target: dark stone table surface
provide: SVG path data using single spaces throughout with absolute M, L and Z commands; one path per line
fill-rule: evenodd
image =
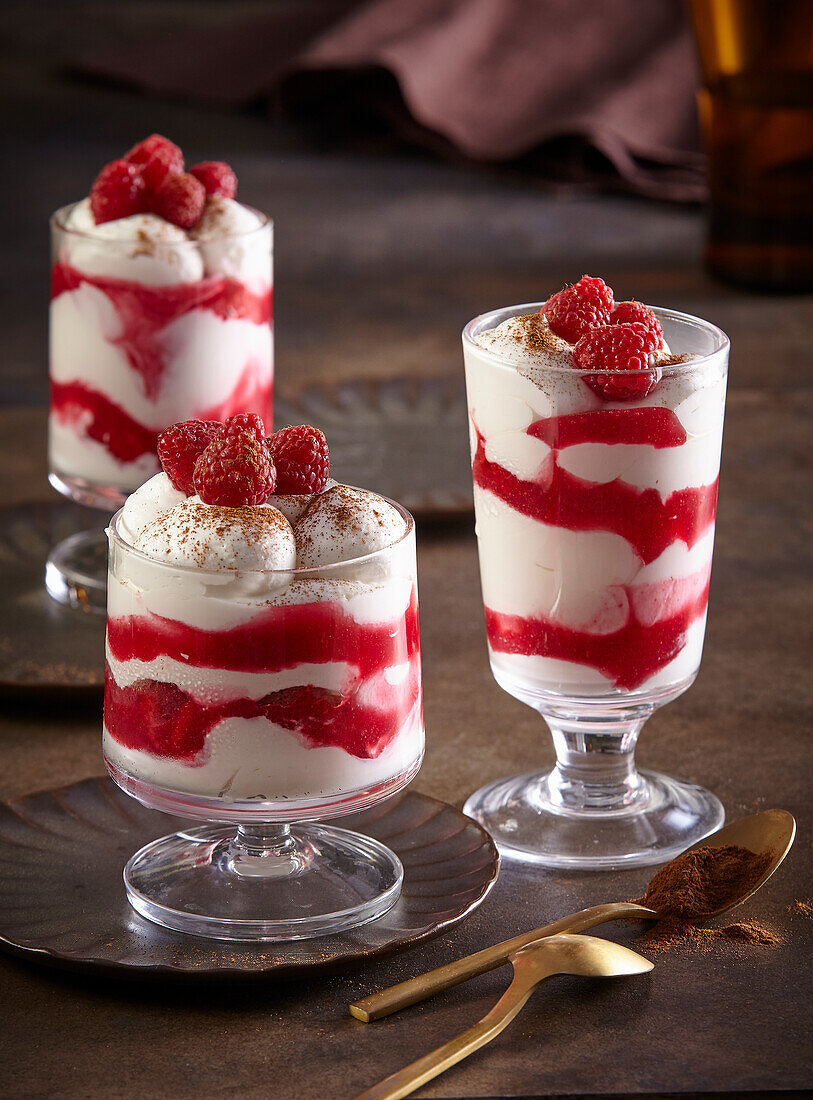
M 605 276 L 619 294 L 698 313 L 721 325 L 732 337 L 731 374 L 706 651 L 699 680 L 686 695 L 654 716 L 641 738 L 640 763 L 705 784 L 722 798 L 730 819 L 770 806 L 786 807 L 800 820 L 798 843 L 771 885 L 742 911 L 779 931 L 783 946 L 697 955 L 685 949 L 658 955 L 651 976 L 597 985 L 562 979 L 540 991 L 511 1028 L 490 1047 L 417 1093 L 426 1098 L 755 1094 L 802 1090 L 812 1084 L 805 1057 L 810 998 L 810 921 L 791 912 L 795 900 L 809 898 L 812 601 L 810 467 L 812 306 L 810 298 L 763 297 L 723 288 L 702 273 L 700 212 L 608 197 L 543 194 L 522 180 L 470 172 L 409 156 L 352 155 L 310 148 L 257 119 L 233 119 L 80 86 L 56 100 L 46 86 L 16 83 L 5 91 L 11 133 L 0 142 L 4 214 L 0 314 L 4 343 L 0 398 L 0 504 L 48 498 L 44 452 L 47 214 L 62 201 L 81 197 L 96 166 L 148 130 L 164 129 L 199 156 L 226 155 L 239 167 L 244 198 L 276 218 L 278 385 L 289 388 L 326 378 L 411 373 L 460 375 L 459 329 L 485 308 L 540 297 L 586 271 Z M 471 1024 L 489 1008 L 508 980 L 501 969 L 411 1010 L 368 1027 L 350 1018 L 347 1003 L 368 992 L 589 904 L 639 895 L 649 873 L 564 874 L 506 866 L 490 898 L 462 927 L 419 948 L 343 975 L 261 987 L 193 987 L 80 978 L 0 956 L 0 1094 L 9 1098 L 261 1098 L 315 1100 L 347 1098 Z M 540 718 L 496 688 L 487 664 L 472 523 L 425 525 L 420 532 L 420 586 L 428 755 L 416 787 L 456 804 L 489 778 L 550 763 L 553 754 Z M 65 704 L 50 698 L 5 702 L 0 717 L 0 797 L 11 797 L 101 772 L 99 698 Z M 602 933 L 632 943 L 634 930 L 611 926 Z

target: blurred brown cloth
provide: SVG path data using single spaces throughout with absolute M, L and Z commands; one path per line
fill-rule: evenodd
M 363 98 L 366 114 L 377 113 L 409 140 L 474 161 L 512 163 L 544 177 L 583 182 L 595 180 L 654 197 L 686 201 L 704 196 L 703 159 L 699 152 L 695 96 L 699 76 L 687 11 L 681 0 L 608 0 L 587 4 L 569 0 L 328 0 L 322 2 L 278 3 L 215 26 L 199 25 L 184 32 L 183 51 L 174 33 L 126 40 L 116 49 L 83 53 L 79 66 L 100 75 L 134 83 L 151 91 L 233 105 L 267 99 L 301 113 L 353 116 Z M 388 90 L 394 78 L 402 110 L 395 110 Z

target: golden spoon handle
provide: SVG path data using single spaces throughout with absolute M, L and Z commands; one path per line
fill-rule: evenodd
M 508 1026 L 526 1003 L 538 982 L 539 978 L 532 982 L 515 976 L 514 980 L 495 1006 L 480 1022 L 440 1047 L 395 1073 L 355 1098 L 355 1100 L 397 1100 L 408 1095 L 427 1082 L 445 1071 L 488 1043 Z
M 370 995 L 350 1005 L 350 1013 L 362 1022 L 369 1023 L 423 1000 L 434 994 L 452 987 L 471 977 L 481 974 L 505 963 L 509 954 L 538 939 L 563 932 L 581 932 L 606 922 L 626 917 L 657 917 L 653 911 L 631 902 L 621 902 L 600 905 L 585 909 L 543 927 L 502 942 L 426 973 Z

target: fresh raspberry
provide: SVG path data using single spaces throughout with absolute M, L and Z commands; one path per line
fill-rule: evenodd
M 324 488 L 330 472 L 329 450 L 325 436 L 320 430 L 309 425 L 298 425 L 280 429 L 267 441 L 269 449 L 277 471 L 276 493 L 280 495 L 295 494 L 311 494 L 321 492 Z
M 116 729 L 123 731 L 148 751 L 173 758 L 192 759 L 203 746 L 207 730 L 203 722 L 201 708 L 190 695 L 174 684 L 147 679 L 140 679 L 123 688 L 117 685 L 106 669 L 105 716 L 114 720 Z
M 254 506 L 264 503 L 269 495 L 274 492 L 276 481 L 275 467 L 266 444 L 258 442 L 253 434 L 245 431 L 235 431 L 218 435 L 197 458 L 194 474 L 194 489 L 206 504 L 230 507 Z
M 661 371 L 651 363 L 652 354 L 658 350 L 658 338 L 648 327 L 636 322 L 608 325 L 592 330 L 580 338 L 573 350 L 573 361 L 576 369 L 584 371 L 617 371 L 626 373 L 586 374 L 583 379 L 597 394 L 610 400 L 629 400 L 646 396 L 660 379 Z
M 228 417 L 223 426 L 224 432 L 230 434 L 236 431 L 243 431 L 253 435 L 262 444 L 265 440 L 265 426 L 262 417 L 256 413 L 242 413 Z
M 168 175 L 163 184 L 152 196 L 151 205 L 152 211 L 170 222 L 184 229 L 192 229 L 202 217 L 205 201 L 205 192 L 202 184 L 193 176 L 187 173 Z
M 590 302 L 607 312 L 613 311 L 614 297 L 612 289 L 600 278 L 583 275 L 572 287 L 579 297 Z
M 553 333 L 572 344 L 576 343 L 579 338 L 591 329 L 608 324 L 610 315 L 605 309 L 594 302 L 580 296 L 575 287 L 570 287 L 556 293 L 550 297 L 539 312 L 543 312 Z
M 237 177 L 231 166 L 224 162 L 212 161 L 200 163 L 189 168 L 189 172 L 203 184 L 207 195 L 220 196 L 231 199 L 236 197 L 238 182 Z
M 615 325 L 635 322 L 642 324 L 649 329 L 658 342 L 657 346 L 659 350 L 664 348 L 664 334 L 660 323 L 654 312 L 644 304 L 636 301 L 626 301 L 616 305 L 610 317 L 610 324 Z
M 147 161 L 140 167 L 145 186 L 148 192 L 155 193 L 161 188 L 168 176 L 183 173 L 183 159 L 178 160 L 171 147 L 159 147 Z
M 195 419 L 172 425 L 158 436 L 157 453 L 163 469 L 176 489 L 188 495 L 194 494 L 194 471 L 197 458 L 220 433 L 223 427 L 218 421 L 203 421 Z
M 567 287 L 551 296 L 539 312 L 545 314 L 552 332 L 571 343 L 575 343 L 588 329 L 609 323 L 609 316 L 614 302 L 612 289 L 600 278 L 583 275 L 572 287 Z
M 137 144 L 125 155 L 125 159 L 130 163 L 138 165 L 144 165 L 157 153 L 161 153 L 167 156 L 172 162 L 174 172 L 183 172 L 184 164 L 183 154 L 181 148 L 162 135 L 156 133 L 151 135 Z
M 142 212 L 145 208 L 144 182 L 136 166 L 122 159 L 107 163 L 100 172 L 90 190 L 90 201 L 91 209 L 96 225 L 126 217 Z

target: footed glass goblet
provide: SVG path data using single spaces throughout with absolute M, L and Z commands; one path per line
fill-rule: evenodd
M 642 726 L 656 708 L 680 696 L 694 681 L 701 660 L 711 565 L 729 345 L 726 335 L 706 321 L 666 309 L 655 309 L 671 352 L 655 371 L 623 372 L 627 383 L 644 374 L 637 399 L 614 390 L 606 370 L 585 376 L 560 359 L 480 338 L 510 318 L 538 313 L 542 302 L 500 309 L 474 319 L 463 331 L 478 547 L 490 662 L 494 678 L 505 691 L 539 711 L 553 735 L 557 766 L 493 782 L 470 796 L 464 811 L 488 829 L 504 855 L 555 867 L 602 868 L 662 863 L 721 826 L 725 814 L 718 798 L 696 785 L 635 768 L 634 751 Z
M 146 845 L 125 865 L 124 878 L 130 904 L 143 916 L 165 927 L 218 939 L 252 941 L 296 940 L 345 930 L 382 916 L 399 897 L 404 870 L 396 855 L 378 841 L 322 821 L 372 806 L 404 789 L 420 768 L 424 743 L 417 602 L 414 521 L 395 504 L 406 525 L 405 533 L 388 547 L 338 565 L 282 571 L 208 570 L 166 563 L 130 545 L 117 512 L 111 524 L 104 716 L 104 755 L 110 775 L 121 788 L 144 805 L 205 824 L 184 829 Z

